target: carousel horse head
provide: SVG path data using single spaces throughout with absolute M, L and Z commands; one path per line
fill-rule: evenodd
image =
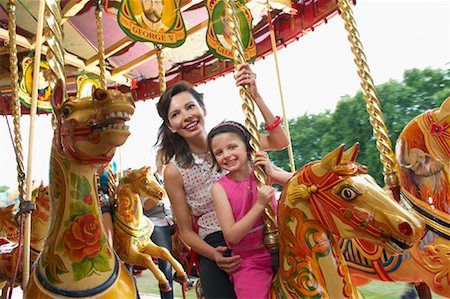
M 14 216 L 16 209 L 17 211 L 17 206 L 16 204 L 12 204 L 4 207 L 0 207 L 0 237 L 2 237 L 6 238 L 10 240 L 17 241 L 18 239 L 18 226 Z
M 380 245 L 393 252 L 400 252 L 413 246 L 421 238 L 424 228 L 423 222 L 405 210 L 386 194 L 384 190 L 376 184 L 375 180 L 368 174 L 366 167 L 359 164 L 355 161 L 359 148 L 359 144 L 355 144 L 352 148 L 344 152 L 344 144 L 330 153 L 320 161 L 308 164 L 295 174 L 285 189 L 287 204 L 293 207 L 299 204 L 306 204 L 311 212 L 308 218 L 313 217 L 336 236 L 347 239 L 360 238 L 369 240 L 376 244 Z
M 167 197 L 165 190 L 155 177 L 152 171 L 150 166 L 145 166 L 138 169 L 131 171 L 124 176 L 120 181 L 118 187 L 118 191 L 125 189 L 134 194 L 139 195 L 141 204 L 145 207 L 148 200 L 150 200 L 153 204 L 157 204 L 162 200 Z
M 117 90 L 104 90 L 99 88 L 94 91 L 92 96 L 81 98 L 70 97 L 65 101 L 63 101 L 63 89 L 59 80 L 52 94 L 51 101 L 53 112 L 53 119 L 55 130 L 55 135 L 54 142 L 56 146 L 65 156 L 69 156 L 83 163 L 100 163 L 109 162 L 112 158 L 115 152 L 115 148 L 125 143 L 130 133 L 125 122 L 129 120 L 134 111 L 134 103 L 130 94 L 123 94 Z
M 48 233 L 50 222 L 50 207 L 49 190 L 48 185 L 44 187 L 42 183 L 40 186 L 33 191 L 32 198 L 37 208 L 33 211 L 31 219 L 32 224 L 31 227 L 31 239 L 30 241 L 34 250 L 41 251 L 46 237 Z
M 428 205 L 435 210 L 442 212 L 442 216 L 450 214 L 450 113 L 450 97 L 443 102 L 440 108 L 435 109 L 426 112 L 413 119 L 404 129 L 398 138 L 396 150 L 396 156 L 400 166 L 399 170 L 401 190 L 404 198 L 413 197 L 420 200 L 419 206 L 414 209 L 428 209 Z

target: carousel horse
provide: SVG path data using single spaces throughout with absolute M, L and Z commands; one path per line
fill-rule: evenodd
M 35 261 L 43 248 L 44 242 L 48 232 L 50 211 L 48 191 L 48 187 L 44 187 L 41 185 L 32 192 L 32 200 L 35 204 L 36 208 L 31 215 L 31 234 L 30 241 L 31 261 Z M 6 291 L 8 287 L 13 285 L 12 280 L 13 274 L 18 256 L 19 250 L 17 242 L 4 238 L 0 238 L 0 285 L 3 285 L 1 298 L 6 298 Z M 16 281 L 21 281 L 21 264 L 19 260 L 20 264 L 18 270 Z M 14 220 L 15 216 L 12 212 L 10 218 Z M 19 229 L 15 221 L 17 233 Z M 1 215 L 4 217 L 7 215 Z
M 11 241 L 16 242 L 18 241 L 18 227 L 17 222 L 14 215 L 15 215 L 15 211 L 17 210 L 18 206 L 17 204 L 10 204 L 10 205 L 2 207 L 0 207 L 0 237 L 5 238 Z
M 150 238 L 154 227 L 152 222 L 144 215 L 142 206 L 149 200 L 156 204 L 167 196 L 165 190 L 157 181 L 149 167 L 143 167 L 126 174 L 120 181 L 117 190 L 117 201 L 113 219 L 114 227 L 114 247 L 117 253 L 122 260 L 127 263 L 150 269 L 158 281 L 160 289 L 165 292 L 170 291 L 171 287 L 164 274 L 154 263 L 152 257 L 157 257 L 167 260 L 175 270 L 175 280 L 185 284 L 188 280 L 187 275 L 181 265 L 171 254 L 166 248 L 159 246 L 152 242 Z
M 81 98 L 70 97 L 64 102 L 61 81 L 57 81 L 50 100 L 53 110 L 54 137 L 51 150 L 49 184 L 51 209 L 50 228 L 41 253 L 33 267 L 24 294 L 25 298 L 41 299 L 48 298 L 136 298 L 137 291 L 131 275 L 108 243 L 99 208 L 96 175 L 99 166 L 110 162 L 117 147 L 125 143 L 130 133 L 125 123 L 134 112 L 134 104 L 130 94 L 123 94 L 117 90 L 96 89 L 92 96 Z
M 278 273 L 274 280 L 272 291 L 272 298 L 363 298 L 353 285 L 346 262 L 335 238 L 363 238 L 380 245 L 392 252 L 400 252 L 412 247 L 420 238 L 425 226 L 423 222 L 403 209 L 385 193 L 367 173 L 367 169 L 354 161 L 360 145 L 356 144 L 345 153 L 343 145 L 334 150 L 320 161 L 307 164 L 294 174 L 284 188 L 280 198 L 278 210 L 279 248 L 280 265 Z
M 450 298 L 450 148 L 450 98 L 447 98 L 440 108 L 428 111 L 412 120 L 404 129 L 398 138 L 396 150 L 396 157 L 399 163 L 399 174 L 401 190 L 400 203 L 420 218 L 426 222 L 426 232 L 421 240 L 411 249 L 400 255 L 393 255 L 373 244 L 357 240 L 342 240 L 340 245 L 351 271 L 353 280 L 357 285 L 362 285 L 374 280 L 410 282 L 423 287 L 417 289 L 421 298 L 431 298 L 430 287 L 436 294 Z

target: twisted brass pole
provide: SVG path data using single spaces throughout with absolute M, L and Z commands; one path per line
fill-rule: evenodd
M 376 145 L 380 155 L 380 159 L 384 169 L 384 175 L 386 184 L 393 190 L 398 189 L 398 178 L 397 173 L 398 167 L 388 134 L 381 108 L 366 59 L 363 48 L 349 1 L 347 0 L 338 0 L 338 5 L 343 19 L 345 23 L 345 28 L 348 34 L 348 39 L 351 44 L 351 48 L 354 55 L 354 61 L 357 67 L 357 72 L 361 80 L 361 86 L 363 90 L 366 103 L 366 108 L 370 116 L 370 122 L 373 128 L 373 133 L 376 139 Z
M 161 94 L 166 88 L 166 84 L 165 71 L 163 61 L 164 63 L 164 59 L 162 51 L 162 47 L 158 46 L 157 47 L 157 52 L 158 70 L 159 83 L 159 87 Z
M 105 58 L 104 43 L 103 33 L 102 18 L 101 1 L 97 1 L 97 7 L 95 12 L 96 16 L 96 24 L 98 43 L 99 60 L 100 78 L 100 87 L 104 89 L 107 89 L 106 75 Z
M 104 37 L 103 32 L 102 17 L 101 0 L 97 1 L 97 6 L 95 11 L 96 19 L 96 28 L 98 47 L 99 60 L 100 80 L 100 88 L 107 90 L 106 69 L 106 62 L 104 46 Z M 115 203 L 116 197 L 116 181 L 112 170 L 112 166 L 110 162 L 107 169 L 108 175 L 107 173 L 108 185 L 108 194 L 110 203 Z
M 232 49 L 235 67 L 245 63 L 244 48 L 241 37 L 239 22 L 236 12 L 233 0 L 224 0 L 224 6 L 227 23 L 231 31 Z M 250 141 L 249 141 L 252 151 L 252 158 L 254 158 L 255 153 L 261 150 L 261 146 L 259 140 L 259 132 L 257 128 L 257 120 L 254 111 L 254 104 L 251 93 L 248 86 L 243 87 L 239 87 L 240 98 L 243 100 L 242 109 L 246 117 L 245 125 L 250 134 Z M 273 209 L 270 203 L 265 207 L 264 216 L 265 233 L 264 242 L 267 248 L 273 253 L 278 252 L 278 230 Z M 255 167 L 254 171 L 256 177 L 261 184 L 268 184 L 268 179 L 262 167 Z
M 20 104 L 18 96 L 18 83 L 19 79 L 18 72 L 17 46 L 16 37 L 16 19 L 15 12 L 16 8 L 14 0 L 9 0 L 7 7 L 8 13 L 9 47 L 10 76 L 11 86 L 11 102 L 14 130 L 14 145 L 17 163 L 19 199 L 21 203 L 24 199 L 24 183 L 25 179 L 23 159 L 22 136 L 21 138 L 20 123 L 21 113 Z
M 65 89 L 66 83 L 64 68 L 64 58 L 63 37 L 63 33 L 61 23 L 61 16 L 60 1 L 56 0 L 45 0 L 45 18 L 46 26 L 45 30 L 46 40 L 49 48 L 46 56 L 51 72 L 49 80 L 50 85 L 53 90 L 58 80 L 62 80 L 63 93 L 64 101 L 66 97 L 66 93 Z

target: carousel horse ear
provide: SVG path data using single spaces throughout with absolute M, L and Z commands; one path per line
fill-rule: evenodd
M 345 161 L 355 162 L 357 156 L 359 151 L 360 145 L 357 141 L 352 147 L 343 153 L 343 155 L 342 160 Z
M 139 170 L 146 173 L 150 171 L 151 169 L 151 167 L 149 166 L 144 166 Z
M 304 201 L 309 200 L 311 194 L 317 192 L 318 189 L 316 185 L 314 185 L 308 186 L 304 184 L 299 184 L 301 185 L 289 185 L 287 191 L 288 197 L 288 201 L 293 205 L 300 201 Z
M 442 104 L 440 108 L 438 114 L 437 112 L 437 117 L 439 120 L 444 118 L 449 115 L 450 115 L 450 97 L 448 97 Z
M 61 105 L 62 105 L 64 93 L 64 89 L 62 84 L 62 80 L 58 79 L 55 85 L 55 86 L 52 91 L 50 99 L 51 107 L 52 105 L 53 110 L 58 110 Z
M 105 90 L 101 88 L 96 88 L 93 92 L 93 99 L 96 101 L 101 101 L 106 100 L 106 99 L 108 96 L 108 92 Z
M 320 163 L 315 164 L 312 168 L 312 171 L 316 176 L 321 177 L 327 173 L 331 170 L 337 165 L 340 164 L 342 157 L 345 145 L 344 143 L 337 148 L 328 154 L 322 159 Z

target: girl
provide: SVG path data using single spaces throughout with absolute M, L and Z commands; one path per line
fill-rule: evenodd
M 212 169 L 212 160 L 207 147 L 207 133 L 205 127 L 205 119 L 206 111 L 202 96 L 188 82 L 180 82 L 165 90 L 157 105 L 158 112 L 163 121 L 159 131 L 157 143 L 162 151 L 166 168 L 164 174 L 165 188 L 169 196 L 182 239 L 196 252 L 200 254 L 200 277 L 203 292 L 206 298 L 235 298 L 233 287 L 229 280 L 228 273 L 232 273 L 239 267 L 241 259 L 238 255 L 224 258 L 223 254 L 227 248 L 219 225 L 216 216 L 211 198 L 210 186 L 226 173 Z M 241 65 L 237 70 L 235 77 L 237 86 L 247 85 L 252 94 L 254 100 L 270 129 L 269 134 L 261 136 L 261 144 L 264 149 L 281 149 L 287 146 L 288 140 L 283 130 L 279 125 L 280 121 L 272 114 L 259 94 L 256 87 L 256 76 L 247 65 Z M 193 230 L 192 215 L 193 215 L 197 229 Z
M 257 188 L 257 180 L 253 171 L 250 159 L 251 148 L 249 142 L 250 134 L 244 126 L 236 122 L 228 121 L 220 124 L 211 130 L 207 137 L 208 147 L 213 158 L 213 164 L 229 173 L 212 185 L 212 198 L 218 219 L 228 246 L 232 250 L 233 255 L 238 254 L 242 259 L 239 269 L 230 275 L 234 285 L 234 289 L 238 299 L 255 298 L 261 299 L 268 298 L 273 274 L 271 254 L 267 250 L 263 242 L 264 236 L 264 228 L 262 215 L 268 202 L 272 201 L 272 205 L 276 212 L 275 188 L 265 185 Z M 254 165 L 261 165 L 270 168 L 266 154 L 258 153 Z M 276 170 L 268 169 L 277 181 L 282 178 L 276 176 Z

